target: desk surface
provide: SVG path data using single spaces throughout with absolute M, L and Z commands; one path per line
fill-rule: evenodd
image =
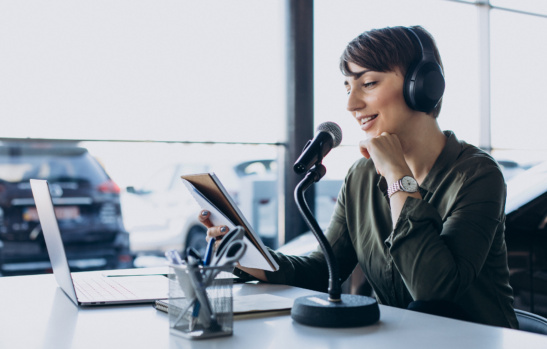
M 285 348 L 353 348 L 459 348 L 481 348 L 547 348 L 547 337 L 520 331 L 480 325 L 423 314 L 386 306 L 380 306 L 381 316 L 379 323 L 366 327 L 339 329 L 329 329 L 309 327 L 296 323 L 287 315 L 234 320 L 234 336 L 215 339 L 191 341 L 170 334 L 167 315 L 154 309 L 152 305 L 135 305 L 77 308 L 57 286 L 53 275 L 30 276 L 0 278 L 0 348 L 223 348 Z M 313 293 L 307 290 L 279 285 L 258 284 L 234 285 L 234 296 L 245 294 L 268 293 L 292 298 Z

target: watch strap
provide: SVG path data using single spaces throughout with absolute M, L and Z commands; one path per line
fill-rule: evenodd
M 389 186 L 387 191 L 388 197 L 388 198 L 392 198 L 390 197 L 397 192 L 402 190 L 400 182 L 400 180 L 397 180 Z
M 418 188 L 416 180 L 411 176 L 403 176 L 402 178 L 395 182 L 391 184 L 388 188 L 387 195 L 388 193 L 388 198 L 392 198 L 390 197 L 397 192 L 401 191 L 408 192 L 413 193 L 411 192 L 416 192 Z M 404 188 L 402 181 L 407 177 L 411 179 L 416 185 L 416 190 L 409 190 Z

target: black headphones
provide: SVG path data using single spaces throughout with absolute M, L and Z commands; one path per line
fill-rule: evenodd
M 445 87 L 445 82 L 441 66 L 438 64 L 434 54 L 433 44 L 428 36 L 420 30 L 414 30 L 408 27 L 405 27 L 413 39 L 420 48 L 420 58 L 410 65 L 406 74 L 403 89 L 404 97 L 407 104 L 412 109 L 428 113 L 432 111 L 437 105 L 443 95 Z

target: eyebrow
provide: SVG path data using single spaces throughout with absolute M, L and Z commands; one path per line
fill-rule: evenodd
M 356 80 L 362 77 L 362 75 L 363 75 L 368 72 L 370 72 L 373 70 L 367 69 L 360 72 L 356 73 L 354 73 L 353 72 L 349 75 L 352 77 Z M 344 80 L 344 85 L 347 86 L 348 84 L 347 79 L 345 82 Z

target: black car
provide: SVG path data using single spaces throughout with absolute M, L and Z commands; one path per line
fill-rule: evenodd
M 516 308 L 532 312 L 547 317 L 547 161 L 534 166 L 520 173 L 507 181 L 506 228 L 506 240 L 508 252 L 508 260 L 510 275 L 510 282 L 514 292 Z
M 29 179 L 45 179 L 49 182 L 56 215 L 72 271 L 122 268 L 133 267 L 133 257 L 130 252 L 128 232 L 124 229 L 119 198 L 120 189 L 111 179 L 100 164 L 92 157 L 86 149 L 69 142 L 59 143 L 33 142 L 0 143 L 0 271 L 2 275 L 16 275 L 45 272 L 50 270 L 49 260 L 30 186 Z

